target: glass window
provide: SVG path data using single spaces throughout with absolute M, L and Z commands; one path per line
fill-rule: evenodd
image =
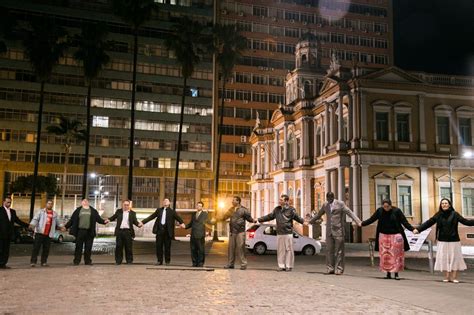
M 397 114 L 397 140 L 401 142 L 408 142 L 410 141 L 409 120 L 409 114 Z
M 466 216 L 470 217 L 474 216 L 474 188 L 464 188 L 462 189 L 463 209 L 463 215 Z
M 389 139 L 389 126 L 388 117 L 389 113 L 383 112 L 380 112 L 376 113 L 376 140 L 383 141 L 388 141 Z
M 449 187 L 440 187 L 440 199 L 445 198 L 449 199 L 450 200 L 451 200 L 451 196 L 450 189 Z
M 398 205 L 399 207 L 403 212 L 406 216 L 412 216 L 412 212 L 411 193 L 411 186 L 399 186 L 398 189 Z
M 438 139 L 438 143 L 441 144 L 450 144 L 450 140 L 449 121 L 449 117 L 437 117 L 437 123 Z
M 469 118 L 460 118 L 459 121 L 460 142 L 460 144 L 468 146 L 472 146 L 472 136 L 471 123 L 471 119 Z
M 381 207 L 384 199 L 390 199 L 390 185 L 377 185 L 377 198 L 376 205 L 377 207 Z

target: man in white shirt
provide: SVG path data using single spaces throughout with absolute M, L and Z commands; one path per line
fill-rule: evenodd
M 16 223 L 23 227 L 28 228 L 29 225 L 18 218 L 15 210 L 10 208 L 11 206 L 12 200 L 9 196 L 3 199 L 2 207 L 1 205 L 0 210 L 0 269 L 10 269 L 7 264 L 9 257 L 10 244 L 12 237 L 14 233 L 14 223 Z
M 125 248 L 125 256 L 127 264 L 133 264 L 133 239 L 135 236 L 133 225 L 140 227 L 144 226 L 142 223 L 137 221 L 136 213 L 131 209 L 131 200 L 124 200 L 122 203 L 122 208 L 117 210 L 113 216 L 108 219 L 108 221 L 113 221 L 117 220 L 117 224 L 115 230 L 116 242 L 115 257 L 116 265 L 121 265 L 123 258 L 123 252 Z

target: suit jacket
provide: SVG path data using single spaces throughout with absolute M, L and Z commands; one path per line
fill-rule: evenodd
M 170 238 L 174 238 L 175 221 L 178 221 L 179 223 L 183 223 L 182 218 L 178 215 L 174 209 L 167 207 L 166 210 L 166 214 L 165 225 L 164 227 L 167 231 Z M 152 230 L 153 234 L 157 234 L 158 232 L 163 230 L 163 226 L 161 224 L 161 220 L 163 212 L 163 207 L 156 209 L 154 213 L 142 221 L 143 225 L 150 221 L 156 218 L 154 225 Z
M 186 223 L 186 229 L 192 228 L 191 235 L 192 238 L 204 238 L 206 235 L 206 224 L 211 225 L 215 224 L 213 223 L 215 222 L 209 219 L 209 215 L 207 211 L 201 211 L 201 212 L 198 218 L 196 218 L 196 216 L 197 212 L 193 213 L 191 220 L 187 225 Z
M 0 239 L 7 240 L 11 239 L 14 231 L 14 223 L 16 223 L 24 227 L 28 227 L 29 225 L 18 218 L 14 209 L 10 209 L 11 215 L 11 219 L 9 220 L 6 210 L 3 206 L 0 206 Z
M 331 204 L 325 202 L 317 214 L 310 220 L 310 224 L 314 224 L 318 220 L 320 219 L 323 214 L 326 214 L 326 237 L 332 236 L 335 237 L 344 237 L 344 226 L 346 222 L 346 215 L 349 215 L 356 223 L 361 223 L 361 220 L 346 206 L 344 202 L 337 200 L 333 200 L 332 210 L 331 208 Z
M 70 220 L 69 220 L 65 226 L 69 230 L 69 234 L 73 235 L 73 236 L 77 237 L 78 232 L 79 228 L 79 214 L 82 207 L 78 207 L 73 213 Z M 97 236 L 96 235 L 96 223 L 105 224 L 105 222 L 100 216 L 98 212 L 95 208 L 91 207 L 90 206 L 91 212 L 90 221 L 91 219 L 90 227 L 88 231 L 89 235 L 93 237 Z
M 115 213 L 114 215 L 109 218 L 110 221 L 114 221 L 117 220 L 117 224 L 113 235 L 117 235 L 118 230 L 119 230 L 123 220 L 123 209 L 118 209 Z M 131 210 L 130 209 L 128 219 L 129 225 L 131 232 L 132 238 L 134 238 L 135 234 L 133 226 L 134 225 L 138 226 L 138 221 L 136 216 L 136 212 L 135 212 Z

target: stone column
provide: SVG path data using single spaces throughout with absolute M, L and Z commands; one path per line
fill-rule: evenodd
M 419 93 L 418 98 L 419 118 L 419 127 L 418 125 L 419 131 L 419 145 L 420 151 L 425 151 L 427 150 L 426 137 L 425 114 L 424 95 Z M 410 129 L 414 127 L 410 125 Z
M 268 177 L 270 170 L 269 166 L 270 167 L 269 163 L 270 159 L 270 150 L 269 148 L 271 147 L 267 140 L 263 145 L 264 147 L 264 178 Z
M 360 219 L 365 220 L 363 219 L 368 219 L 370 216 L 370 209 L 371 205 L 370 203 L 369 184 L 368 165 L 361 165 L 361 200 L 362 216 Z
M 257 161 L 256 156 L 256 150 L 255 146 L 252 146 L 251 149 L 252 158 L 251 169 L 252 175 L 255 175 L 256 173 L 256 168 L 255 166 Z
M 270 211 L 270 201 L 271 203 L 270 196 L 270 191 L 269 189 L 265 189 L 264 192 L 264 202 L 263 206 L 264 211 L 263 215 L 265 215 L 269 213 Z
M 258 218 L 262 216 L 262 200 L 261 191 L 259 188 L 256 192 L 256 217 Z
M 343 101 L 343 95 L 340 94 L 338 100 L 338 140 L 336 141 L 340 142 L 345 141 L 344 128 L 344 123 L 343 110 L 344 106 Z
M 261 161 L 261 144 L 259 143 L 257 143 L 257 148 L 256 146 L 257 152 L 257 165 L 256 163 L 257 169 L 257 175 L 261 175 L 262 174 Z
M 355 127 L 354 120 L 354 108 L 353 99 L 351 94 L 348 94 L 348 129 L 347 140 L 349 141 L 353 141 L 354 137 L 354 125 Z
M 277 164 L 279 164 L 283 161 L 280 160 L 280 144 L 279 146 L 280 138 L 280 133 L 278 129 L 276 129 L 275 137 L 276 141 L 275 146 L 276 157 L 275 162 Z
M 360 129 L 361 133 L 360 144 L 361 148 L 368 148 L 367 126 L 367 111 L 366 96 L 365 92 L 360 92 Z
M 326 170 L 325 179 L 325 185 L 324 198 L 325 200 L 325 195 L 329 192 L 331 192 L 332 181 L 331 174 L 332 172 L 330 170 Z
M 289 160 L 288 143 L 288 126 L 285 122 L 284 127 L 284 143 L 283 147 L 284 151 L 284 159 L 283 163 L 286 164 L 284 163 L 288 164 Z
M 310 159 L 310 151 L 309 153 L 310 145 L 310 134 L 309 121 L 309 117 L 303 117 L 302 121 L 301 144 L 302 150 L 301 148 L 302 165 L 309 165 L 311 164 Z
M 338 199 L 344 202 L 346 201 L 345 198 L 345 167 L 343 166 L 339 166 L 338 169 Z
M 327 148 L 331 143 L 330 144 L 331 139 L 330 134 L 330 120 L 331 122 L 329 106 L 328 102 L 325 106 L 325 123 L 324 127 L 325 131 L 325 141 L 324 146 Z M 327 153 L 327 150 L 324 152 Z
M 421 215 L 421 222 L 424 222 L 430 218 L 429 207 L 428 176 L 427 169 L 428 168 L 423 166 L 423 167 L 418 168 L 420 169 L 420 183 Z

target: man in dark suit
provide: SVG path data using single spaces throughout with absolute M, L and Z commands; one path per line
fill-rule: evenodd
M 81 207 L 78 207 L 73 213 L 70 220 L 66 224 L 66 229 L 69 229 L 69 233 L 76 237 L 75 251 L 73 263 L 78 266 L 82 257 L 82 252 L 84 248 L 84 259 L 85 265 L 92 265 L 91 256 L 92 252 L 93 241 L 96 235 L 96 223 L 107 224 L 108 221 L 101 218 L 97 210 L 89 205 L 89 201 L 86 199 L 81 200 Z
M 131 200 L 124 200 L 122 204 L 122 208 L 117 210 L 114 215 L 109 218 L 108 221 L 113 221 L 117 220 L 117 224 L 115 230 L 116 242 L 115 257 L 116 265 L 121 265 L 123 258 L 123 252 L 125 247 L 125 256 L 127 264 L 133 264 L 133 240 L 135 236 L 133 225 L 140 227 L 144 226 L 142 223 L 137 221 L 136 213 L 130 209 Z
M 192 216 L 191 221 L 187 224 L 185 226 L 186 229 L 192 228 L 190 243 L 193 267 L 203 267 L 205 259 L 205 244 L 206 228 L 206 224 L 212 225 L 215 224 L 215 220 L 209 220 L 208 212 L 203 210 L 204 203 L 200 201 L 197 204 L 197 208 L 196 212 Z
M 182 219 L 176 212 L 174 209 L 170 208 L 170 201 L 166 197 L 163 201 L 163 207 L 159 208 L 151 215 L 142 221 L 143 225 L 150 221 L 156 218 L 153 228 L 152 232 L 156 235 L 156 245 L 157 265 L 163 265 L 163 245 L 166 252 L 164 252 L 166 266 L 170 264 L 171 248 L 171 241 L 174 237 L 175 220 L 179 222 L 181 227 L 184 228 L 185 226 Z
M 5 197 L 3 201 L 2 207 L 0 207 L 0 269 L 10 269 L 7 264 L 9 257 L 10 244 L 14 231 L 14 223 L 16 223 L 23 227 L 28 228 L 28 223 L 22 222 L 17 216 L 15 210 L 10 208 L 12 201 L 11 197 Z

